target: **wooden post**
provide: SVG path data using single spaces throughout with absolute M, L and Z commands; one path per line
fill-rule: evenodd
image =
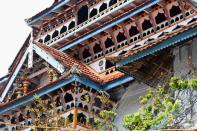
M 74 107 L 74 111 L 73 120 L 73 127 L 76 131 L 77 127 L 78 120 L 77 119 L 78 112 L 78 108 L 76 107 Z
M 77 121 L 78 113 L 78 104 L 77 103 L 78 99 L 79 87 L 77 86 L 79 86 L 77 82 L 75 81 L 74 85 L 75 89 L 75 99 L 74 97 L 75 103 L 74 107 L 73 120 L 73 127 L 75 131 L 77 129 L 78 119 Z

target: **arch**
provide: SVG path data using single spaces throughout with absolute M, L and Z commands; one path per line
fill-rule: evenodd
M 80 24 L 88 19 L 88 7 L 89 6 L 85 5 L 83 6 L 79 9 L 77 14 L 78 18 L 78 20 L 77 24 Z
M 111 6 L 117 3 L 117 0 L 110 0 L 109 5 L 110 6 Z
M 156 23 L 158 24 L 166 20 L 166 17 L 164 13 L 160 13 L 160 11 L 155 18 Z
M 131 28 L 129 30 L 129 35 L 132 36 L 133 36 L 139 33 L 139 32 L 136 26 L 131 26 Z
M 67 105 L 66 108 L 66 110 L 70 109 L 70 105 Z
M 61 100 L 59 96 L 58 96 L 55 101 L 56 103 L 57 108 L 59 106 L 61 106 Z
M 74 106 L 74 103 L 71 103 L 71 108 L 75 107 Z
M 51 38 L 51 36 L 49 35 L 47 35 L 44 40 L 44 42 L 48 42 Z
M 13 117 L 11 119 L 11 124 L 16 124 L 16 119 L 17 118 Z
M 84 107 L 85 110 L 88 110 L 88 106 L 86 104 Z
M 81 102 L 80 104 L 79 102 L 78 107 L 83 108 L 83 104 Z
M 73 96 L 71 94 L 67 93 L 66 93 L 64 97 L 65 103 L 69 103 L 69 102 L 73 101 Z
M 21 113 L 18 118 L 19 122 L 21 122 L 25 120 L 23 115 Z
M 59 33 L 56 29 L 52 35 L 52 39 L 58 36 L 59 34 Z
M 12 131 L 16 131 L 15 127 L 12 127 Z
M 78 113 L 78 114 L 77 118 L 79 122 L 85 124 L 87 117 L 82 113 Z
M 108 60 L 106 60 L 105 69 L 107 69 L 113 66 L 115 66 Z
M 73 21 L 69 24 L 68 28 L 69 30 L 75 27 L 75 22 Z
M 38 42 L 43 43 L 43 40 L 41 39 L 40 38 Z
M 95 54 L 101 52 L 102 51 L 102 47 L 101 49 L 100 44 L 96 43 L 98 44 L 95 44 L 95 46 L 93 48 Z
M 109 38 L 107 38 L 105 42 L 105 47 L 108 48 L 114 45 L 113 41 Z
M 182 12 L 179 6 L 176 6 L 174 4 L 170 10 L 170 16 L 173 17 L 181 13 Z
M 74 121 L 73 120 L 73 114 L 71 112 L 68 116 L 69 123 L 70 122 Z
M 91 56 L 90 51 L 89 53 L 89 49 L 85 49 L 83 52 L 83 57 L 84 59 Z
M 151 20 L 144 20 L 144 22 L 142 24 L 142 29 L 145 30 L 146 30 L 152 27 L 152 25 L 150 21 Z
M 117 38 L 117 41 L 118 43 L 124 41 L 126 38 L 123 32 L 119 32 L 116 38 Z
M 67 26 L 63 26 L 60 31 L 60 34 L 62 34 L 67 31 Z
M 107 9 L 107 4 L 106 3 L 102 3 L 102 4 L 99 9 L 99 12 L 101 12 L 106 9 Z
M 101 107 L 102 105 L 102 103 L 100 99 L 99 98 L 95 98 L 94 106 L 95 105 L 97 107 Z
M 90 13 L 90 18 L 96 15 L 97 15 L 98 12 L 97 9 L 93 8 L 91 12 Z

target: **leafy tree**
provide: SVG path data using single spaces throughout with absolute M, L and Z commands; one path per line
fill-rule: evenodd
M 152 129 L 181 128 L 183 124 L 185 121 L 185 114 L 187 114 L 188 110 L 184 108 L 185 104 L 188 104 L 185 100 L 182 93 L 189 90 L 190 94 L 191 97 L 189 99 L 191 103 L 190 104 L 190 109 L 192 109 L 194 105 L 197 101 L 196 96 L 197 95 L 192 92 L 197 88 L 197 78 L 194 78 L 189 80 L 172 77 L 169 83 L 169 87 L 164 87 L 166 88 L 159 86 L 159 87 L 155 89 L 151 88 L 148 89 L 146 95 L 144 96 L 140 96 L 139 100 L 140 98 L 141 107 L 136 113 L 127 115 L 124 116 L 124 127 L 130 130 L 145 130 Z M 194 115 L 191 115 L 192 111 L 189 111 L 190 115 L 192 116 Z

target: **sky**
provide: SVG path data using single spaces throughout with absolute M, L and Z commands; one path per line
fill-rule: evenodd
M 5 0 L 1 0 L 0 5 L 0 77 L 1 77 L 7 74 L 9 66 L 10 66 L 21 47 L 28 35 L 31 31 L 31 28 L 26 24 L 24 20 L 31 17 L 41 11 L 48 7 L 52 4 L 54 0 Z

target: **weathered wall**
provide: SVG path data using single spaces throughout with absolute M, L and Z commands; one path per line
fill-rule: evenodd
M 197 68 L 197 39 L 187 42 L 185 45 L 180 47 L 176 47 L 173 51 L 174 57 L 174 65 L 173 63 L 174 75 L 177 76 L 185 76 L 189 77 L 193 76 L 197 76 L 197 74 L 195 68 Z M 117 125 L 120 130 L 120 131 L 124 131 L 123 124 L 123 119 L 124 115 L 129 114 L 131 114 L 135 112 L 139 109 L 139 96 L 144 95 L 147 87 L 149 87 L 147 85 L 140 83 L 135 82 L 131 84 L 130 84 L 128 88 L 126 89 L 125 94 L 124 94 L 119 102 L 120 103 L 119 107 L 117 111 L 117 116 L 115 120 L 115 124 Z M 194 109 L 194 111 L 197 111 L 197 104 Z M 196 117 L 192 118 L 195 119 L 197 122 L 197 118 Z
M 119 102 L 120 104 L 117 110 L 117 116 L 115 120 L 115 123 L 117 127 L 118 127 L 120 131 L 123 131 L 124 130 L 123 125 L 123 119 L 124 115 L 129 114 L 131 114 L 137 111 L 139 107 L 139 96 L 144 95 L 148 86 L 142 83 L 135 82 L 131 84 L 127 88 L 124 95 L 122 97 L 120 101 Z
M 173 52 L 175 58 L 174 59 L 174 66 L 173 64 L 174 71 L 174 75 L 177 76 L 186 77 L 186 76 L 190 77 L 195 75 L 195 76 L 197 75 L 196 70 L 193 69 L 197 68 L 197 39 L 193 39 L 195 40 L 192 40 L 188 42 L 184 46 L 175 48 Z

